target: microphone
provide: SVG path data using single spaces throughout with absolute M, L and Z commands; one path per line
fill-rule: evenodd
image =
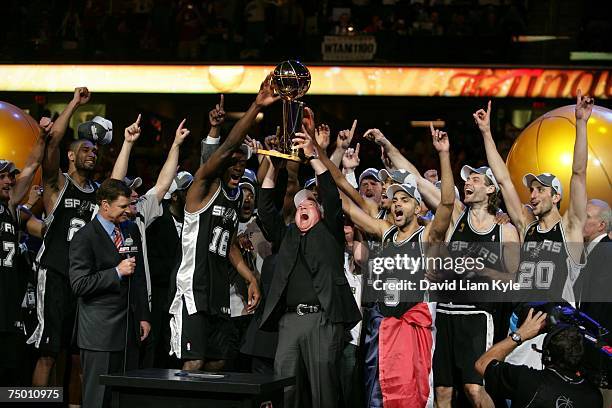
M 127 368 L 128 352 L 128 338 L 130 323 L 130 304 L 131 282 L 131 276 L 128 276 L 128 286 L 126 308 L 126 323 L 125 332 L 124 353 L 123 370 L 123 374 L 125 374 Z M 134 246 L 134 241 L 129 233 L 128 234 L 124 241 L 124 245 L 119 248 L 119 253 L 125 256 L 125 259 L 129 259 L 134 256 L 138 253 L 138 246 Z
M 119 253 L 125 256 L 125 260 L 131 258 L 133 254 L 134 256 L 139 252 L 138 250 L 138 246 L 134 246 L 134 241 L 130 235 L 128 235 L 124 241 L 123 246 L 119 247 Z

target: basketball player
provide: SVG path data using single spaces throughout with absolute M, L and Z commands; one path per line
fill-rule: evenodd
M 393 403 L 394 398 L 408 398 L 408 389 L 413 389 L 411 397 L 417 398 L 423 406 L 433 406 L 433 388 L 431 382 L 431 362 L 433 351 L 434 335 L 435 305 L 415 301 L 414 297 L 408 298 L 394 290 L 385 290 L 375 307 L 370 311 L 368 319 L 365 323 L 366 335 L 366 401 L 368 406 L 383 407 L 383 403 Z M 385 220 L 372 217 L 366 214 L 348 199 L 343 199 L 343 209 L 355 224 L 366 233 L 379 237 L 382 241 L 382 251 L 379 256 L 392 258 L 398 254 L 406 254 L 412 258 L 420 258 L 425 252 L 424 243 L 434 244 L 442 243 L 450 223 L 455 198 L 449 154 L 449 141 L 446 133 L 432 128 L 433 143 L 440 156 L 442 179 L 442 192 L 435 218 L 427 227 L 419 226 L 417 216 L 420 209 L 421 197 L 415 185 L 407 183 L 390 185 L 387 190 L 387 195 L 392 199 L 391 213 L 393 217 L 393 225 Z M 427 350 L 426 355 L 414 350 L 406 350 L 407 338 L 411 330 L 399 329 L 403 319 L 413 320 L 414 325 L 424 329 L 425 344 L 419 344 L 421 351 Z M 402 279 L 402 275 L 393 270 L 385 270 L 384 275 L 390 279 Z M 418 287 L 418 281 L 425 278 L 425 271 L 420 267 L 418 273 L 413 274 Z M 387 337 L 388 332 L 394 332 L 396 336 Z M 385 337 L 385 341 L 379 341 L 379 336 Z M 396 373 L 406 372 L 405 377 Z M 379 343 L 385 345 L 379 351 Z M 408 368 L 402 364 L 410 364 Z
M 480 272 L 482 277 L 505 280 L 513 275 L 518 263 L 518 235 L 514 226 L 508 223 L 499 225 L 495 217 L 498 210 L 498 186 L 491 170 L 486 166 L 475 168 L 465 165 L 460 173 L 465 182 L 463 203 L 456 199 L 452 214 L 452 223 L 447 234 L 447 241 L 456 243 L 449 245 L 450 256 L 464 256 L 466 252 L 477 253 L 486 253 L 484 270 Z M 458 304 L 437 303 L 437 343 L 434 361 L 434 381 L 436 385 L 436 402 L 441 407 L 450 407 L 452 397 L 453 385 L 457 383 L 462 384 L 468 398 L 474 406 L 484 406 L 490 403 L 490 399 L 484 390 L 482 378 L 474 369 L 474 362 L 494 343 L 493 307 L 462 302 Z M 441 192 L 428 180 L 420 176 L 418 171 L 377 129 L 372 134 L 375 142 L 382 146 L 395 167 L 405 168 L 417 176 L 419 190 L 429 208 L 436 209 Z
M 194 175 L 194 180 L 187 193 L 182 238 L 182 249 L 181 260 L 171 282 L 175 287 L 170 292 L 174 294 L 170 309 L 172 315 L 170 352 L 180 359 L 184 359 L 183 370 L 198 370 L 203 366 L 209 334 L 230 314 L 229 305 L 228 259 L 243 278 L 248 281 L 248 312 L 253 312 L 259 301 L 260 294 L 256 279 L 240 255 L 239 247 L 234 244 L 238 222 L 239 194 L 238 186 L 248 158 L 241 146 L 248 130 L 261 110 L 280 99 L 273 94 L 270 74 L 262 83 L 257 97 L 245 114 L 234 126 L 227 138 Z
M 481 131 L 484 141 L 487 158 L 498 182 L 511 219 L 519 231 L 522 243 L 522 254 L 517 277 L 522 289 L 531 295 L 531 300 L 550 300 L 550 296 L 570 302 L 575 301 L 572 286 L 580 271 L 583 246 L 578 244 L 583 242 L 582 230 L 587 216 L 586 173 L 588 155 L 587 150 L 587 122 L 591 114 L 594 100 L 587 96 L 583 97 L 579 89 L 577 93 L 575 114 L 576 120 L 576 136 L 574 148 L 568 208 L 562 217 L 559 211 L 559 204 L 563 196 L 562 186 L 558 178 L 548 172 L 536 176 L 530 173 L 523 177 L 523 183 L 530 191 L 530 210 L 524 207 L 511 180 L 509 171 L 495 146 L 490 127 L 490 100 L 486 111 L 481 109 L 474 114 L 474 118 Z
M 37 362 L 33 375 L 32 384 L 36 386 L 48 386 L 50 372 L 60 351 L 69 349 L 75 318 L 76 300 L 72 292 L 68 278 L 68 252 L 69 244 L 74 234 L 94 217 L 96 210 L 96 201 L 95 192 L 97 185 L 90 179 L 97 159 L 97 145 L 86 139 L 80 139 L 72 142 L 67 153 L 69 165 L 67 174 L 60 170 L 60 144 L 66 132 L 70 119 L 76 110 L 90 100 L 91 95 L 87 88 L 80 87 L 75 89 L 73 98 L 56 120 L 50 133 L 42 168 L 43 194 L 42 198 L 48 227 L 43 240 L 43 244 L 37 256 L 38 270 L 37 299 L 37 309 L 38 325 L 27 343 L 39 348 L 41 355 Z M 70 391 L 80 393 L 79 375 L 80 367 L 78 352 L 72 349 Z M 72 395 L 70 403 L 77 403 L 79 395 Z
M 4 386 L 15 384 L 16 379 L 15 371 L 22 362 L 16 352 L 20 338 L 16 324 L 21 301 L 25 291 L 25 287 L 22 283 L 16 257 L 19 253 L 19 237 L 18 206 L 26 194 L 34 176 L 43 159 L 46 140 L 53 123 L 47 118 L 42 118 L 40 122 L 41 127 L 40 132 L 35 144 L 26 161 L 23 171 L 18 170 L 10 160 L 0 160 L 0 306 L 0 384 Z M 27 207 L 20 206 L 24 211 L 29 212 Z

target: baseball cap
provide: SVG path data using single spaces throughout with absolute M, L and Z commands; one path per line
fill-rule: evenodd
M 252 154 L 253 153 L 251 147 L 244 143 L 242 143 L 239 148 L 238 150 L 242 152 L 246 155 L 246 159 L 248 160 L 251 158 Z
M 245 169 L 244 172 L 243 176 L 241 178 L 241 182 L 249 182 L 254 185 L 257 184 L 257 178 L 256 174 L 253 170 L 249 169 Z
M 139 177 L 131 178 L 126 176 L 123 180 L 124 182 L 130 189 L 135 190 L 139 188 L 142 184 L 142 179 Z
M 307 180 L 304 185 L 304 189 L 308 189 L 310 190 L 316 186 L 316 177 Z
M 109 144 L 112 140 L 112 130 L 113 126 L 111 121 L 99 116 L 95 116 L 92 120 L 81 123 L 77 128 L 78 138 L 92 140 L 90 141 L 103 145 Z
M 392 198 L 396 192 L 401 190 L 405 192 L 412 197 L 416 199 L 419 204 L 422 202 L 421 196 L 416 187 L 412 185 L 407 183 L 402 184 L 393 184 L 387 188 L 387 197 Z
M 487 166 L 483 166 L 476 168 L 474 168 L 468 165 L 464 165 L 461 170 L 460 174 L 462 179 L 466 182 L 470 174 L 474 172 L 483 175 L 487 177 L 495 187 L 498 192 L 500 188 L 495 178 L 491 169 Z
M 185 171 L 180 171 L 174 179 L 167 193 L 165 194 L 164 199 L 170 199 L 172 194 L 176 191 L 187 190 L 185 189 L 189 188 L 193 181 L 193 176 L 189 172 Z
M 294 199 L 294 204 L 296 208 L 304 201 L 308 199 L 312 200 L 316 203 L 318 202 L 317 201 L 314 194 L 311 190 L 306 189 L 302 189 L 295 194 Z
M 545 186 L 550 187 L 558 194 L 562 197 L 562 185 L 559 179 L 554 175 L 550 173 L 543 173 L 536 176 L 530 172 L 523 177 L 523 183 L 525 187 L 529 188 L 534 180 L 536 180 Z
M 460 194 L 458 189 L 457 186 L 454 186 L 456 200 L 460 200 Z M 439 190 L 441 190 L 441 184 L 442 182 L 440 180 L 436 182 L 435 181 L 434 186 Z
M 17 174 L 20 173 L 20 170 L 16 168 L 16 167 L 12 161 L 11 161 L 0 159 L 0 173 L 5 172 Z
M 396 183 L 401 184 L 406 182 L 413 185 L 416 185 L 416 180 L 413 175 L 406 170 L 402 169 L 393 170 L 390 172 L 386 169 L 381 169 L 378 173 L 378 177 L 381 182 L 385 182 L 389 177 Z M 405 179 L 411 175 L 413 181 L 406 181 Z
M 360 175 L 358 180 L 359 184 L 360 184 L 363 179 L 367 177 L 372 178 L 374 178 L 377 182 L 381 182 L 381 180 L 379 177 L 379 172 L 377 169 L 373 168 L 367 168 L 367 169 L 363 171 Z

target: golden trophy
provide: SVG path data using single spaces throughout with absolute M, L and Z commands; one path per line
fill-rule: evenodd
M 281 63 L 275 67 L 272 77 L 272 84 L 275 90 L 281 98 L 283 102 L 283 119 L 282 128 L 278 140 L 278 150 L 265 150 L 259 149 L 257 153 L 281 158 L 294 161 L 302 161 L 299 155 L 299 149 L 295 147 L 292 141 L 296 133 L 301 131 L 304 103 L 297 100 L 307 93 L 311 83 L 311 76 L 307 67 L 300 62 L 295 60 L 289 60 Z

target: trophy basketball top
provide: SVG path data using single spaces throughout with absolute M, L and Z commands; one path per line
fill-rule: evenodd
M 295 60 L 290 60 L 279 63 L 274 70 L 272 78 L 272 84 L 276 91 L 282 99 L 291 101 L 299 98 L 306 94 L 311 84 L 311 76 L 308 68 L 299 61 Z

